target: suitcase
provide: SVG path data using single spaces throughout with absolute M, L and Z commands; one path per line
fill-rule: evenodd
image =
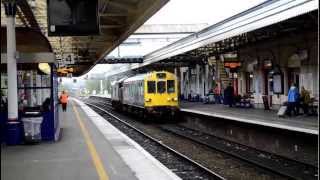
M 287 106 L 281 106 L 279 110 L 278 111 L 277 115 L 280 117 L 286 116 L 285 115 L 287 110 Z

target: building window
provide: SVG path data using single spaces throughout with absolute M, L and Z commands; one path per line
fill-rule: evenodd
M 167 83 L 167 89 L 168 93 L 174 93 L 175 91 L 175 83 L 174 82 L 176 81 L 172 80 L 168 80 Z
M 246 75 L 246 92 L 248 93 L 252 93 L 254 92 L 253 79 L 253 73 L 251 73 L 247 72 Z

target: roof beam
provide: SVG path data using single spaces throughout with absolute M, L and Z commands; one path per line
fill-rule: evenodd
M 133 13 L 136 11 L 137 7 L 136 5 L 127 3 L 121 2 L 118 0 L 116 1 L 109 1 L 109 5 L 122 9 L 128 12 Z
M 119 13 L 113 13 L 109 12 L 111 13 L 107 12 L 105 13 L 99 14 L 100 17 L 124 17 L 128 16 L 128 14 L 123 12 Z
M 18 3 L 17 4 L 20 8 L 20 9 L 24 15 L 24 16 L 28 21 L 31 27 L 35 29 L 36 30 L 41 32 L 40 26 L 39 25 L 29 5 L 27 1 L 25 0 L 20 0 L 16 2 Z
M 100 28 L 103 29 L 111 29 L 120 28 L 124 27 L 124 25 L 116 24 L 110 24 L 108 25 L 100 25 Z

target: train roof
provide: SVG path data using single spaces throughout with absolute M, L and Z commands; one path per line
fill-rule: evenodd
M 129 77 L 124 77 L 118 80 L 112 81 L 111 84 L 112 86 L 118 83 L 120 83 L 124 81 L 124 80 L 128 78 Z
M 144 80 L 147 75 L 147 72 L 146 74 L 142 74 L 136 75 L 132 77 L 128 78 L 123 81 L 125 83 L 136 81 L 139 81 Z

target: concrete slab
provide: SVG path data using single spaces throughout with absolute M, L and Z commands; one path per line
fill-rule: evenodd
M 150 180 L 154 179 L 161 180 L 179 180 L 181 179 L 147 152 L 139 145 L 113 126 L 103 118 L 82 102 L 74 99 L 79 105 L 83 110 L 85 112 L 90 115 L 89 117 L 99 130 L 105 137 L 112 146 L 115 151 L 119 154 L 124 161 L 131 169 L 139 180 Z
M 277 116 L 277 112 L 273 110 L 253 109 L 254 108 L 249 109 L 232 107 L 233 108 L 220 104 L 206 104 L 195 102 L 187 102 L 183 101 L 181 104 L 181 111 L 186 112 L 205 115 L 215 117 L 222 118 L 228 120 L 238 121 L 240 122 L 253 124 L 288 130 L 305 133 L 318 135 L 319 124 L 318 123 L 318 118 L 315 116 L 303 116 L 289 117 L 283 118 Z
M 137 145 L 133 145 L 132 140 L 125 138 L 123 134 L 110 124 L 106 125 L 104 119 L 89 108 L 83 104 L 79 105 L 72 101 L 68 106 L 67 112 L 60 112 L 61 125 L 62 129 L 62 137 L 60 141 L 53 143 L 44 142 L 38 145 L 2 146 L 1 149 L 1 179 L 10 180 L 16 180 L 20 179 L 29 180 L 90 180 L 100 179 L 92 159 L 91 152 L 88 148 L 87 143 L 81 130 L 71 104 L 74 104 L 92 141 L 97 153 L 100 158 L 107 175 L 110 180 L 123 180 L 154 179 L 154 177 L 161 177 L 155 179 L 180 179 L 164 166 L 162 167 L 158 161 L 148 157 L 141 147 Z M 139 166 L 137 166 L 137 158 L 139 158 Z M 92 111 L 82 111 L 87 108 Z

